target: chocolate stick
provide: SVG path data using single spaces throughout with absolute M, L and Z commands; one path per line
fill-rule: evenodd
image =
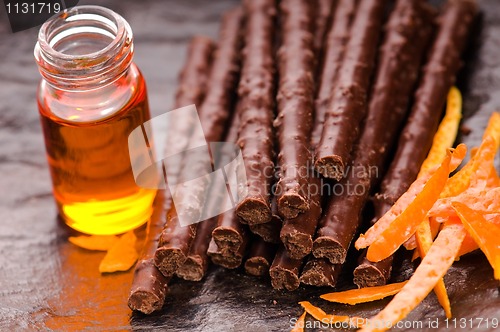
M 286 219 L 295 217 L 309 209 L 309 202 L 307 190 L 308 180 L 308 166 L 310 158 L 309 147 L 309 142 L 312 126 L 312 116 L 314 85 L 313 79 L 314 55 L 312 32 L 311 8 L 307 0 L 283 0 L 280 4 L 282 44 L 278 52 L 279 73 L 280 79 L 277 97 L 278 105 L 278 115 L 273 125 L 277 128 L 280 153 L 278 154 L 279 176 L 276 194 L 279 214 Z
M 218 247 L 213 238 L 210 242 L 207 252 L 211 259 L 214 264 L 221 266 L 228 269 L 234 269 L 238 268 L 241 264 L 246 251 L 247 242 L 240 246 L 237 251 L 227 250 Z
M 274 170 L 273 130 L 272 126 L 273 118 L 275 79 L 273 52 L 274 19 L 276 13 L 275 0 L 244 0 L 244 7 L 246 14 L 246 29 L 242 73 L 238 92 L 241 103 L 241 119 L 238 143 L 240 147 L 246 170 L 247 183 L 246 187 L 247 193 L 244 199 L 237 205 L 237 213 L 243 223 L 253 224 L 270 222 L 271 218 L 270 195 L 272 176 L 265 174 Z
M 134 276 L 128 301 L 128 306 L 133 310 L 148 314 L 162 308 L 167 291 L 167 285 L 170 279 L 165 277 L 156 267 L 154 263 L 154 256 L 161 232 L 165 224 L 165 212 L 172 207 L 172 199 L 169 191 L 161 191 L 155 203 L 161 202 L 161 206 L 155 206 L 154 213 L 149 222 L 143 251 L 135 269 Z M 205 95 L 207 79 L 213 47 L 212 41 L 208 38 L 199 36 L 192 39 L 189 46 L 187 59 L 179 77 L 179 85 L 176 93 L 175 108 L 193 104 L 199 104 L 203 99 Z M 178 144 L 184 148 L 187 144 L 187 140 L 182 139 L 189 136 L 192 127 L 190 121 L 179 121 L 186 125 L 181 127 L 171 128 L 176 131 L 174 136 L 180 137 L 181 139 L 169 144 Z M 175 178 L 178 169 L 169 169 L 170 174 Z
M 333 287 L 336 285 L 339 276 L 342 268 L 342 264 L 334 264 L 330 263 L 327 259 L 321 258 L 310 258 L 304 267 L 300 277 L 300 282 L 308 285 L 320 287 L 326 286 Z
M 200 105 L 204 100 L 207 90 L 208 78 L 212 62 L 212 57 L 214 49 L 214 43 L 210 38 L 203 36 L 196 36 L 192 38 L 188 47 L 186 61 L 179 75 L 178 81 L 178 85 L 175 96 L 174 109 L 190 105 Z M 185 116 L 181 119 L 177 119 L 168 125 L 168 129 L 169 133 L 166 142 L 166 149 L 169 151 L 184 151 L 188 148 L 195 125 L 193 122 L 195 119 L 189 116 Z M 182 167 L 182 162 L 171 162 L 169 163 L 164 163 L 166 173 L 170 181 L 176 181 Z
M 266 223 L 258 224 L 252 224 L 248 226 L 251 232 L 257 235 L 265 241 L 271 243 L 276 243 L 276 244 L 280 242 L 280 231 L 282 227 L 283 223 L 281 218 L 278 214 L 277 207 L 276 196 L 273 196 L 271 203 L 272 218 L 270 222 Z
M 270 268 L 269 271 L 271 278 L 271 283 L 273 288 L 281 290 L 281 289 L 285 289 L 289 291 L 292 291 L 298 288 L 300 283 L 299 280 L 299 270 L 302 264 L 302 259 L 294 259 L 289 256 L 284 246 L 280 245 Z
M 235 85 L 235 76 L 238 72 L 238 59 L 236 55 L 239 49 L 239 33 L 242 21 L 242 12 L 240 7 L 226 13 L 223 17 L 221 29 L 219 46 L 216 52 L 211 76 L 214 82 L 225 82 L 223 86 L 215 89 L 216 93 L 208 94 L 202 109 L 205 113 L 206 118 L 213 116 L 219 121 L 219 128 L 212 131 L 213 139 L 222 133 L 225 118 L 216 115 L 218 109 L 230 108 L 234 107 L 228 88 Z M 198 281 L 202 279 L 206 272 L 209 260 L 207 252 L 214 228 L 218 225 L 219 217 L 214 217 L 198 224 L 196 235 L 186 260 L 177 270 L 176 275 L 186 280 Z M 215 183 L 210 190 L 210 195 L 220 197 L 216 199 L 210 199 L 209 204 L 216 205 L 225 199 L 224 195 L 227 191 L 225 183 Z M 226 135 L 225 142 L 236 143 L 238 133 L 239 117 L 237 113 L 233 115 L 230 127 Z M 217 152 L 211 151 L 216 154 L 218 165 L 225 165 L 231 161 L 233 147 L 229 145 Z M 208 211 L 215 211 L 217 207 L 209 206 Z M 226 62 L 227 59 L 233 59 L 233 62 Z M 240 226 L 237 221 L 233 222 Z
M 321 59 L 323 56 L 323 47 L 327 31 L 328 31 L 331 24 L 332 19 L 332 15 L 336 5 L 337 0 L 317 0 L 313 3 L 314 7 L 314 21 L 313 42 L 315 53 L 317 59 Z M 321 60 L 319 60 L 317 64 L 319 68 Z
M 314 150 L 320 141 L 326 114 L 333 89 L 344 54 L 346 45 L 349 37 L 350 28 L 353 20 L 358 0 L 339 0 L 333 15 L 333 21 L 325 37 L 324 55 L 321 62 L 318 66 L 320 69 L 319 82 L 315 104 L 315 117 L 314 124 L 311 136 L 311 145 Z
M 234 210 L 226 211 L 217 218 L 217 225 L 212 233 L 213 240 L 221 250 L 232 252 L 238 252 L 242 246 L 245 246 L 248 241 L 249 233 L 246 227 L 238 221 L 239 219 Z
M 396 142 L 399 129 L 406 115 L 409 100 L 418 77 L 418 73 L 425 49 L 431 37 L 434 12 L 429 6 L 418 0 L 399 0 L 385 28 L 386 32 L 384 41 L 381 47 L 375 83 L 372 90 L 366 125 L 355 148 L 347 175 L 340 183 L 343 187 L 343 194 L 334 196 L 328 203 L 327 212 L 321 220 L 312 251 L 315 257 L 325 257 L 335 264 L 344 264 L 348 249 L 361 223 L 361 213 L 371 191 L 380 178 L 389 153 Z
M 310 173 L 308 189 L 310 200 L 310 210 L 301 214 L 295 218 L 291 219 L 285 219 L 280 234 L 281 241 L 287 250 L 290 257 L 296 259 L 301 259 L 310 253 L 313 247 L 313 237 L 322 212 L 321 203 L 322 179 L 315 175 L 313 170 L 309 170 Z
M 277 249 L 277 245 L 267 242 L 262 239 L 257 237 L 253 239 L 253 240 L 249 254 L 244 265 L 246 273 L 255 276 L 265 276 L 268 272 L 271 264 L 275 255 Z
M 143 250 L 140 260 L 136 263 L 131 289 L 128 300 L 128 305 L 131 310 L 139 311 L 145 314 L 149 314 L 162 308 L 168 288 L 169 278 L 164 277 L 154 264 L 154 254 L 157 247 L 159 235 L 165 222 L 165 212 L 169 207 L 172 201 L 168 193 L 164 191 L 160 191 L 156 198 L 153 213 L 149 221 L 147 228 L 147 233 Z
M 240 27 L 243 13 L 237 9 L 227 13 L 224 17 L 221 25 L 218 48 L 215 54 L 214 61 L 209 77 L 210 84 L 207 90 L 206 96 L 199 110 L 199 114 L 206 142 L 219 141 L 223 136 L 226 123 L 232 110 L 235 97 L 234 90 L 237 83 L 240 58 Z M 197 225 L 182 226 L 175 207 L 171 207 L 167 214 L 167 224 L 161 236 L 159 246 L 155 254 L 155 264 L 165 276 L 171 276 L 186 260 L 192 243 L 195 237 Z M 177 208 L 184 207 L 192 219 L 198 219 L 203 210 L 208 183 L 208 178 L 204 183 L 178 196 L 176 200 Z M 178 178 L 183 182 L 191 179 L 192 173 L 199 174 L 206 173 L 208 165 L 204 154 L 194 154 L 189 156 L 188 161 L 184 160 L 182 164 L 189 164 L 189 167 L 183 167 Z M 199 241 L 204 241 L 206 233 L 211 233 L 207 230 Z M 214 225 L 204 225 L 204 228 L 209 228 Z
M 315 153 L 315 168 L 322 176 L 339 180 L 344 176 L 344 172 L 350 157 L 354 142 L 358 138 L 359 128 L 366 114 L 368 91 L 372 72 L 375 62 L 377 48 L 386 0 L 361 0 L 351 29 L 350 38 L 347 44 L 344 57 L 326 115 L 321 138 Z
M 396 154 L 382 182 L 380 190 L 376 196 L 374 202 L 377 218 L 381 216 L 392 207 L 399 197 L 406 191 L 417 176 L 421 166 L 431 146 L 434 134 L 437 129 L 448 91 L 455 82 L 456 75 L 461 66 L 461 55 L 465 48 L 477 9 L 476 2 L 471 0 L 450 0 L 446 4 L 439 18 L 439 28 L 422 75 L 418 90 L 415 94 L 415 100 L 407 123 L 403 130 L 398 143 Z M 392 256 L 375 264 L 365 260 L 355 270 L 356 284 L 361 287 L 369 285 L 386 283 L 389 275 L 392 262 Z M 381 277 L 374 277 L 373 273 Z
M 177 276 L 185 280 L 200 281 L 204 276 L 208 268 L 208 260 L 207 251 L 211 237 L 211 232 L 215 226 L 216 222 L 216 218 L 212 218 L 199 223 L 196 231 L 196 235 L 192 243 L 187 257 L 183 264 L 179 266 L 175 273 Z
M 320 140 L 323 127 L 325 113 L 327 109 L 329 97 L 343 56 L 344 49 L 357 1 L 346 0 L 340 0 L 335 15 L 334 21 L 327 35 L 325 55 L 325 62 L 323 67 L 323 71 L 320 75 L 320 86 L 316 102 L 316 110 L 314 120 L 314 125 L 311 136 L 311 145 L 313 149 Z M 311 252 L 313 243 L 313 238 L 321 213 L 322 180 L 315 174 L 314 170 L 307 170 L 309 178 L 308 192 L 310 201 L 310 210 L 302 214 L 295 218 L 285 220 L 280 235 L 281 240 L 291 257 L 297 259 L 302 258 Z

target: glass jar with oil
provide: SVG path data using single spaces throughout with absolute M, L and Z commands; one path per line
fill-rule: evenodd
M 109 9 L 96 6 L 81 6 L 72 8 L 49 20 L 41 27 L 35 49 L 35 56 L 42 78 L 38 89 L 37 98 L 49 166 L 53 183 L 53 192 L 60 214 L 69 226 L 79 231 L 90 234 L 118 234 L 140 226 L 150 217 L 156 190 L 139 188 L 134 181 L 128 147 L 128 136 L 136 128 L 150 119 L 145 80 L 133 61 L 133 40 L 131 28 L 122 17 Z

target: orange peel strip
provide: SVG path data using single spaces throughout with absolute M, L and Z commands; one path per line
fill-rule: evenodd
M 459 260 L 460 257 L 464 255 L 479 249 L 479 247 L 476 242 L 470 235 L 471 234 L 467 234 L 465 237 L 460 249 L 457 255 L 456 260 Z
M 471 188 L 454 197 L 440 198 L 429 212 L 429 216 L 436 217 L 446 218 L 451 215 L 455 215 L 455 210 L 451 207 L 452 202 L 460 202 L 466 204 L 474 210 L 484 213 L 500 213 L 500 187 L 496 187 L 489 189 L 481 190 L 479 189 Z
M 470 186 L 477 188 L 486 188 L 489 181 L 492 166 L 494 165 L 494 160 L 498 149 L 498 145 L 496 143 L 495 138 L 490 136 L 486 136 L 483 140 L 481 144 L 480 148 L 474 160 L 475 165 L 475 169 L 470 178 Z
M 464 204 L 457 202 L 452 203 L 452 204 L 466 230 L 476 242 L 487 258 L 494 271 L 494 275 L 495 279 L 500 280 L 500 247 L 498 244 L 498 240 L 500 237 L 500 227 L 495 224 L 488 222 L 481 213 L 476 212 Z
M 408 240 L 403 243 L 403 246 L 408 250 L 412 250 L 416 249 L 417 245 L 415 236 L 413 234 Z
M 111 235 L 107 236 L 95 235 L 90 236 L 84 236 L 68 237 L 68 241 L 73 244 L 84 249 L 90 250 L 103 251 L 107 251 L 112 248 L 119 239 L 117 236 Z
M 420 169 L 419 176 L 430 171 L 432 169 L 441 163 L 446 156 L 447 149 L 452 147 L 457 135 L 460 121 L 462 117 L 462 97 L 460 92 L 456 87 L 452 87 L 448 93 L 446 110 L 445 115 L 441 122 L 437 131 L 434 136 L 432 146 L 427 156 Z
M 415 229 L 422 220 L 427 212 L 432 206 L 439 196 L 434 199 L 436 192 L 440 193 L 448 178 L 448 174 L 452 171 L 455 164 L 463 159 L 466 153 L 466 149 L 465 145 L 461 144 L 453 151 L 453 166 L 450 155 L 447 156 L 440 167 L 423 175 L 416 180 L 410 187 L 397 201 L 392 208 L 369 229 L 365 234 L 361 234 L 355 243 L 356 249 L 360 249 L 365 248 L 373 243 L 387 230 L 391 228 L 396 219 L 401 219 L 404 223 L 418 214 L 422 216 L 416 222 Z M 405 236 L 404 240 L 395 248 L 391 248 L 391 251 L 396 249 L 406 240 L 413 235 L 414 231 Z M 419 212 L 423 203 L 427 203 L 424 205 L 429 208 L 425 213 Z M 390 253 L 384 257 L 389 257 Z M 367 258 L 373 261 L 370 257 Z
M 334 315 L 327 314 L 321 309 L 313 305 L 307 301 L 303 301 L 298 303 L 303 307 L 305 311 L 309 314 L 315 319 L 325 324 L 333 324 L 337 322 L 349 323 L 349 324 L 354 326 L 359 327 L 361 321 L 366 321 L 366 319 L 357 317 Z
M 424 258 L 432 245 L 433 241 L 430 224 L 428 220 L 424 220 L 419 226 L 417 230 L 415 235 L 419 252 L 422 258 Z M 443 279 L 440 279 L 434 288 L 434 291 L 437 297 L 439 302 L 443 308 L 448 319 L 452 318 L 451 306 L 450 303 Z
M 336 292 L 325 294 L 319 297 L 323 299 L 331 302 L 342 303 L 352 305 L 374 301 L 382 299 L 386 297 L 394 295 L 401 290 L 401 288 L 408 282 L 404 282 L 396 283 L 380 286 L 368 287 L 359 289 L 355 289 L 341 292 Z
M 102 273 L 110 273 L 120 271 L 126 271 L 133 267 L 138 258 L 138 254 L 135 246 L 137 239 L 133 231 L 130 231 L 121 236 L 114 246 L 109 250 L 101 262 L 99 266 L 99 271 Z
M 441 222 L 439 222 L 434 218 L 429 218 L 429 223 L 431 231 L 432 239 L 435 239 L 441 227 Z M 413 261 L 421 256 L 420 255 L 418 248 L 419 247 L 415 248 L 411 261 Z
M 303 332 L 304 330 L 305 323 L 306 311 L 304 311 L 302 315 L 298 318 L 294 326 L 291 331 L 292 332 Z
M 430 177 L 422 187 L 419 182 L 418 178 L 414 183 L 418 184 L 418 188 L 421 189 L 407 206 L 402 213 L 397 216 L 370 245 L 367 252 L 367 259 L 373 262 L 377 262 L 392 255 L 398 248 L 414 234 L 418 226 L 424 219 L 429 211 L 438 199 L 440 194 L 448 178 L 451 155 L 449 153 L 437 171 L 428 173 Z M 413 183 L 408 191 L 409 192 L 415 189 Z M 423 180 L 427 176 L 422 176 Z M 389 212 L 398 204 L 399 200 L 393 208 Z
M 481 164 L 485 164 L 485 160 L 493 160 L 500 143 L 500 113 L 493 113 L 489 121 L 483 136 L 483 141 L 478 149 L 473 154 L 471 149 L 472 158 L 464 167 L 448 180 L 448 182 L 440 196 L 442 197 L 449 197 L 456 196 L 471 186 L 471 178 L 477 171 Z
M 360 331 L 384 331 L 388 329 L 388 325 L 393 326 L 399 321 L 405 318 L 432 290 L 438 282 L 446 273 L 449 268 L 453 263 L 466 232 L 462 225 L 456 224 L 451 224 L 443 229 L 438 235 L 427 254 L 415 271 L 413 275 L 408 282 L 384 309 L 371 319 L 369 319 L 365 325 Z M 382 322 L 384 324 L 376 324 Z

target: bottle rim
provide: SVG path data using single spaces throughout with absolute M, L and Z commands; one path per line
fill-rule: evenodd
M 90 6 L 78 6 L 67 9 L 54 16 L 44 23 L 40 29 L 34 51 L 34 55 L 41 74 L 48 83 L 59 88 L 94 88 L 114 81 L 126 71 L 130 65 L 133 55 L 133 35 L 129 24 L 124 18 L 115 12 L 105 7 L 88 5 Z M 105 35 L 110 40 L 108 45 L 96 51 L 82 54 L 69 54 L 57 49 L 57 44 L 67 38 L 82 32 L 88 32 Z

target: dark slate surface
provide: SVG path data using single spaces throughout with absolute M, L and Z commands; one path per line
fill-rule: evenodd
M 284 331 L 289 329 L 289 320 L 299 315 L 301 311 L 296 301 L 307 299 L 340 313 L 369 317 L 377 312 L 388 300 L 353 307 L 327 304 L 317 298 L 328 289 L 303 288 L 291 294 L 272 290 L 268 281 L 251 278 L 241 272 L 212 268 L 205 281 L 200 283 L 177 282 L 172 286 L 164 311 L 148 317 L 131 313 L 126 304 L 132 272 L 101 276 L 97 268 L 104 254 L 78 249 L 67 242 L 68 230 L 58 221 L 51 195 L 51 185 L 45 159 L 43 142 L 35 102 L 35 91 L 39 77 L 32 54 L 38 28 L 11 34 L 4 7 L 0 7 L 0 269 L 0 330 L 90 330 L 94 331 L 159 329 L 173 331 Z M 135 1 L 109 0 L 105 1 L 80 1 L 80 4 L 103 4 L 122 14 L 130 23 L 135 33 L 136 61 L 146 76 L 153 115 L 158 115 L 170 108 L 176 83 L 176 75 L 183 61 L 187 39 L 196 32 L 215 37 L 221 12 L 235 5 L 236 1 L 225 0 L 169 1 Z M 500 109 L 500 2 L 496 0 L 481 0 L 480 4 L 484 15 L 459 84 L 465 93 L 465 123 L 473 131 L 461 139 L 470 144 L 477 144 L 491 112 Z M 497 282 L 492 279 L 492 272 L 482 254 L 472 254 L 457 262 L 445 278 L 456 318 L 500 318 L 500 300 Z M 443 314 L 434 295 L 430 295 L 407 319 L 422 322 L 426 331 L 430 319 L 440 319 L 440 330 L 446 330 Z M 412 267 L 406 263 L 399 273 L 399 279 L 409 275 Z M 348 272 L 339 287 L 350 287 Z M 494 330 L 483 323 L 481 330 Z

